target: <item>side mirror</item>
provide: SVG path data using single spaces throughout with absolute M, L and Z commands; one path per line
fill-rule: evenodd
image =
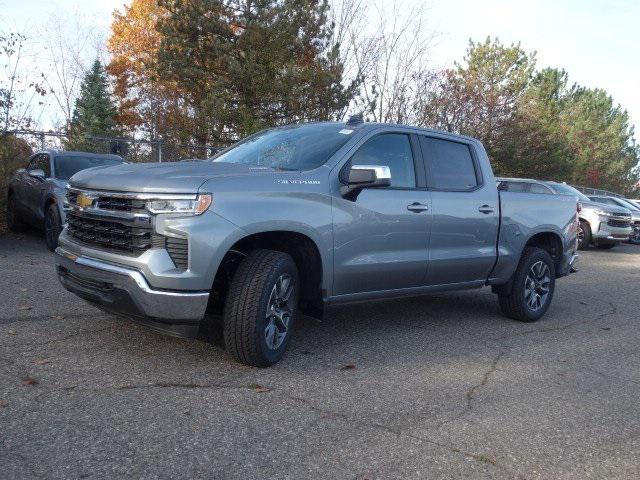
M 43 180 L 45 179 L 45 172 L 41 169 L 33 169 L 28 172 L 31 177 Z
M 342 182 L 346 184 L 341 187 L 341 192 L 344 197 L 354 200 L 358 193 L 364 188 L 387 187 L 391 185 L 391 174 L 388 166 L 364 165 L 352 165 L 348 171 L 348 177 Z

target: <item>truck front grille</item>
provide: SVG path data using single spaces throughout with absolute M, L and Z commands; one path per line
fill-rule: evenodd
M 133 212 L 144 211 L 146 204 L 144 200 L 103 196 L 99 196 L 95 202 L 96 208 L 113 211 Z
M 133 226 L 110 219 L 101 219 L 93 217 L 88 217 L 80 215 L 73 211 L 68 213 L 67 218 L 69 235 L 85 243 L 100 247 L 118 250 L 136 254 L 139 254 L 152 247 L 152 240 L 153 232 L 150 226 L 148 227 Z
M 629 227 L 631 223 L 631 219 L 616 218 L 612 218 L 608 220 L 608 225 L 612 227 L 619 228 L 624 228 Z
M 166 250 L 177 269 L 186 270 L 188 266 L 188 239 L 181 237 L 170 237 L 161 235 L 155 232 L 153 226 L 153 217 L 146 209 L 147 200 L 141 195 L 127 193 L 79 190 L 71 188 L 67 190 L 67 198 L 70 208 L 67 218 L 67 233 L 76 240 L 93 247 L 115 251 L 137 256 L 152 248 L 161 248 Z

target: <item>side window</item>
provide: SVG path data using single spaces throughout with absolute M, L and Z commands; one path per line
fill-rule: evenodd
M 543 185 L 533 183 L 535 184 L 531 184 L 530 193 L 535 193 L 548 194 L 552 193 L 550 189 Z
M 375 136 L 364 143 L 351 158 L 350 165 L 366 165 L 389 166 L 391 174 L 391 187 L 412 188 L 416 188 L 415 170 L 414 163 L 409 136 L 405 134 L 395 134 L 388 133 Z
M 424 155 L 430 166 L 431 179 L 430 184 L 436 189 L 458 191 L 471 190 L 479 184 L 472 155 L 468 144 L 428 137 L 421 137 Z M 508 189 L 511 191 L 511 181 Z
M 51 172 L 49 155 L 47 154 L 40 154 L 39 157 L 40 159 L 38 163 L 38 168 L 42 169 L 45 173 L 45 177 L 47 178 L 51 177 Z
M 35 155 L 29 159 L 29 161 L 26 167 L 26 170 L 29 171 L 39 168 L 37 165 L 38 165 L 38 160 L 40 155 L 38 154 L 39 155 Z
M 49 158 L 48 154 L 38 154 L 32 158 L 27 167 L 28 171 L 39 169 L 43 170 L 47 178 L 51 176 L 51 172 Z
M 511 192 L 519 192 L 523 193 L 529 191 L 529 185 L 531 184 L 524 182 L 510 182 L 507 182 L 508 186 L 508 191 Z

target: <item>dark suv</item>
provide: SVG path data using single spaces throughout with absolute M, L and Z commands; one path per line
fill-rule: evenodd
M 44 229 L 47 246 L 52 252 L 56 248 L 59 236 L 65 221 L 65 205 L 66 185 L 70 177 L 79 171 L 98 166 L 118 165 L 124 163 L 123 159 L 117 155 L 47 150 L 38 152 L 30 157 L 25 168 L 19 169 L 9 183 L 7 209 L 7 226 L 12 231 L 22 231 L 27 224 Z

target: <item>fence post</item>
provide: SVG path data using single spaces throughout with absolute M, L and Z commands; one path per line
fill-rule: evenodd
M 163 141 L 162 137 L 159 136 L 157 142 L 157 157 L 158 163 L 162 163 L 162 145 Z

